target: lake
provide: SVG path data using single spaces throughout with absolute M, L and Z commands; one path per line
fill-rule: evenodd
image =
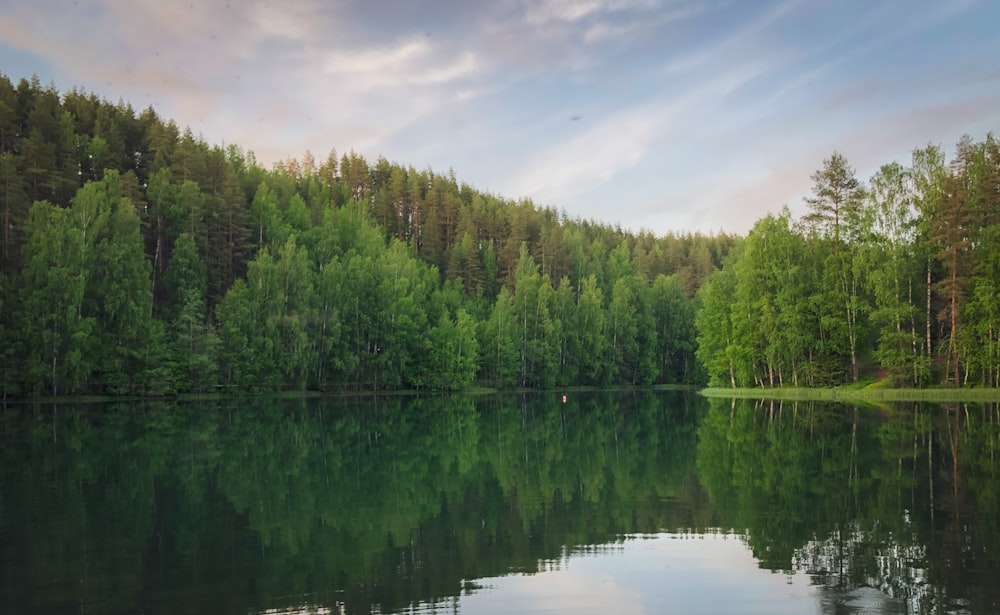
M 690 393 L 638 392 L 546 394 L 74 405 L 7 404 L 0 416 L 0 613 L 467 613 L 1000 613 L 1000 411 L 996 404 L 894 404 L 870 410 L 832 403 L 707 400 Z

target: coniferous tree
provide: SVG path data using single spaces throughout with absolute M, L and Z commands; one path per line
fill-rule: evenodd
M 965 317 L 968 321 L 966 346 L 970 349 L 969 363 L 980 372 L 980 381 L 987 386 L 997 386 L 1000 381 L 1000 250 L 995 248 L 1000 245 L 1000 143 L 991 133 L 981 147 L 975 205 L 978 228 L 977 233 L 980 239 L 974 258 L 974 276 L 965 310 Z
M 217 332 L 206 318 L 206 291 L 207 287 L 203 265 L 194 238 L 184 232 L 176 241 L 163 283 L 171 293 L 172 304 L 164 308 L 164 314 L 170 322 L 170 339 L 172 354 L 173 373 L 170 377 L 179 391 L 204 392 L 213 389 L 217 378 L 218 352 L 220 343 Z
M 847 356 L 849 361 L 850 379 L 857 381 L 859 344 L 864 338 L 864 315 L 868 309 L 866 299 L 862 294 L 864 272 L 859 270 L 856 252 L 860 241 L 859 212 L 863 191 L 853 169 L 841 154 L 834 152 L 823 164 L 823 168 L 811 176 L 814 182 L 812 197 L 805 199 L 810 211 L 804 221 L 817 235 L 830 241 L 832 248 L 826 265 L 825 284 L 830 293 L 826 302 L 832 312 L 823 318 L 832 349 Z
M 18 160 L 13 153 L 0 153 L 0 223 L 2 227 L 0 234 L 0 272 L 12 274 L 20 267 L 19 255 L 23 239 L 23 231 L 30 205 L 23 179 L 18 170 Z
M 930 235 L 938 248 L 938 254 L 947 275 L 937 283 L 937 288 L 947 303 L 941 318 L 947 323 L 948 336 L 947 351 L 950 376 L 954 385 L 959 386 L 962 382 L 961 372 L 960 329 L 962 323 L 961 312 L 965 299 L 972 264 L 971 251 L 976 240 L 974 220 L 974 200 L 976 196 L 977 151 L 971 139 L 965 138 L 959 143 L 958 154 L 950 172 L 943 177 L 941 198 L 929 220 Z

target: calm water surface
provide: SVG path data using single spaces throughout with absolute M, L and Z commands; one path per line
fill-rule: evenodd
M 1000 613 L 1000 414 L 996 405 L 901 404 L 876 411 L 832 404 L 732 402 L 668 393 L 640 393 L 541 395 L 120 405 L 7 405 L 0 413 L 0 610 L 4 613 L 684 613 Z

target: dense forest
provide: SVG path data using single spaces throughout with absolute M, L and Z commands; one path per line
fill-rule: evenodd
M 264 168 L 241 147 L 211 145 L 148 108 L 141 111 L 74 89 L 64 93 L 35 79 L 14 82 L 0 77 L 0 396 L 103 394 L 154 395 L 216 391 L 460 389 L 476 383 L 499 388 L 710 383 L 723 386 L 825 386 L 878 378 L 899 386 L 996 385 L 1000 374 L 1000 149 L 992 134 L 980 143 L 964 137 L 950 162 L 938 145 L 915 150 L 911 165 L 887 164 L 864 183 L 842 155 L 834 153 L 815 174 L 807 215 L 794 221 L 788 209 L 760 220 L 746 236 L 637 232 L 476 190 L 453 176 L 350 153 L 317 160 L 311 153 Z
M 738 241 L 729 235 L 635 233 L 540 206 L 477 191 L 454 176 L 332 151 L 321 161 L 309 153 L 265 169 L 237 145 L 213 146 L 148 108 L 138 113 L 125 102 L 113 104 L 78 89 L 63 93 L 34 79 L 14 83 L 0 74 L 0 396 L 172 393 L 251 390 L 459 389 L 476 382 L 497 388 L 703 382 L 706 377 L 695 357 L 696 292 Z
M 963 137 L 950 163 L 940 147 L 929 145 L 913 152 L 911 165 L 885 164 L 864 184 L 842 155 L 834 153 L 813 176 L 813 196 L 807 200 L 808 214 L 794 221 L 788 210 L 762 218 L 727 256 L 725 264 L 700 291 L 698 354 L 713 383 L 722 386 L 822 386 L 875 378 L 900 386 L 953 385 L 997 386 L 1000 378 L 1000 143 L 990 134 L 981 143 Z

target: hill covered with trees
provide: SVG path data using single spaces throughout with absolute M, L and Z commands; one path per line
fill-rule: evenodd
M 961 140 L 951 161 L 937 145 L 916 149 L 910 165 L 888 164 L 862 182 L 844 157 L 835 152 L 814 175 L 807 215 L 795 221 L 788 209 L 760 219 L 747 236 L 639 233 L 476 190 L 453 176 L 350 153 L 318 160 L 310 153 L 266 169 L 240 147 L 211 145 L 148 108 L 140 112 L 75 89 L 63 94 L 35 79 L 14 83 L 0 75 L 0 396 L 96 393 L 151 395 L 215 391 L 459 389 L 475 383 L 499 387 L 690 383 L 729 386 L 827 386 L 880 377 L 900 386 L 997 385 L 1000 374 L 1000 149 L 994 137 Z
M 499 387 L 703 382 L 706 376 L 695 358 L 695 293 L 738 241 L 730 235 L 638 233 L 475 190 L 455 177 L 349 153 L 317 160 L 309 153 L 266 169 L 237 145 L 213 146 L 148 108 L 138 112 L 124 102 L 113 104 L 77 89 L 62 93 L 35 80 L 0 78 L 0 396 L 97 393 L 148 395 L 225 390 L 309 390 L 458 389 L 476 382 Z

